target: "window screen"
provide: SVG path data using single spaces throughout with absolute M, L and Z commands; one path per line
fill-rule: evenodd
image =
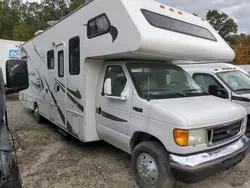
M 218 41 L 216 39 L 208 29 L 198 26 L 185 22 L 172 18 L 162 15 L 150 11 L 144 10 L 142 10 L 142 12 L 145 17 L 150 24 L 155 27 L 159 28 L 176 32 L 180 33 L 197 37 L 209 40 L 216 41 Z
M 51 50 L 47 52 L 47 68 L 50 69 L 54 69 L 54 50 Z
M 62 50 L 58 52 L 58 76 L 60 77 L 64 77 L 64 54 L 63 50 Z
M 92 38 L 108 33 L 110 29 L 110 23 L 106 15 L 107 14 L 103 14 L 99 16 L 90 20 L 87 25 L 87 32 L 88 38 Z
M 79 75 L 80 71 L 80 39 L 79 37 L 75 37 L 71 39 L 70 38 L 69 45 L 69 71 L 70 75 Z

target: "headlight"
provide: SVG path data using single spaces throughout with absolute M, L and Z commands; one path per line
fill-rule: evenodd
M 174 131 L 174 138 L 177 145 L 182 146 L 191 146 L 206 143 L 205 133 L 204 129 L 185 130 L 181 130 L 177 129 L 175 130 Z

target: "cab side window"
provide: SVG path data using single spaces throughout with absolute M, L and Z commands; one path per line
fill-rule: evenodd
M 196 82 L 201 88 L 204 92 L 223 98 L 228 98 L 228 94 L 226 89 L 215 79 L 212 75 L 203 73 L 204 74 L 200 73 L 199 74 L 195 74 L 194 73 L 193 78 Z
M 112 87 L 111 96 L 116 96 L 120 97 L 122 92 L 123 92 L 126 85 L 127 81 L 125 74 L 121 66 L 117 66 L 116 65 L 112 66 L 108 66 L 107 68 L 105 77 L 104 81 L 108 78 L 112 79 L 111 80 L 111 83 Z

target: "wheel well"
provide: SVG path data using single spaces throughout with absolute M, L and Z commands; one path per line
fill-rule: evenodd
M 142 132 L 136 132 L 133 136 L 131 140 L 130 145 L 131 151 L 133 151 L 136 146 L 140 143 L 146 141 L 155 141 L 161 144 L 165 149 L 165 147 L 160 140 L 153 136 L 149 134 Z
M 38 108 L 38 106 L 37 102 L 34 102 L 33 105 L 33 109 L 34 111 L 37 106 Z

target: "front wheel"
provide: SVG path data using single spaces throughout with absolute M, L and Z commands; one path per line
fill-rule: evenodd
M 153 141 L 147 141 L 141 143 L 136 146 L 133 152 L 132 157 L 132 166 L 134 175 L 140 187 L 145 188 L 173 188 L 173 187 L 175 183 L 175 179 L 173 178 L 169 164 L 169 159 L 168 154 L 166 150 L 160 143 Z

